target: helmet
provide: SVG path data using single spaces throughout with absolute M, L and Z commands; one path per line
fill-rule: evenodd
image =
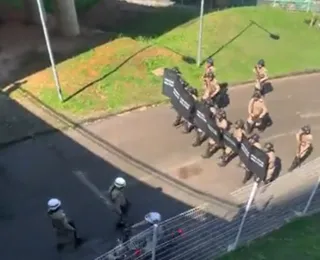
M 217 118 L 220 119 L 225 119 L 226 117 L 226 112 L 222 109 L 221 109 L 217 111 Z
M 304 132 L 302 133 L 309 134 L 311 133 L 311 129 L 309 125 L 306 125 L 304 126 L 300 129 Z
M 259 99 L 262 97 L 261 93 L 259 91 L 255 91 L 253 94 L 252 98 Z
M 179 75 L 181 75 L 181 72 L 178 67 L 173 67 L 172 70 Z
M 261 60 L 258 60 L 257 64 L 261 66 L 265 66 L 265 62 L 264 59 L 259 59 Z
M 157 212 L 151 212 L 145 215 L 145 221 L 151 224 L 156 224 L 160 222 L 161 222 L 161 214 Z
M 236 128 L 244 128 L 244 121 L 241 119 L 240 119 L 236 121 L 235 124 Z
M 214 73 L 210 71 L 211 72 L 207 72 L 206 74 L 206 78 L 213 79 L 215 77 Z
M 214 64 L 214 60 L 212 58 L 208 58 L 207 60 L 207 64 L 213 65 Z
M 274 145 L 272 143 L 268 142 L 264 144 L 264 150 L 267 152 L 274 151 Z
M 198 97 L 198 90 L 195 88 L 191 87 L 190 86 L 189 91 L 190 94 L 195 96 Z
M 50 210 L 54 210 L 58 209 L 61 205 L 61 201 L 59 199 L 55 198 L 51 198 L 47 203 L 48 209 Z
M 254 134 L 249 138 L 251 141 L 258 142 L 260 138 L 260 136 L 258 134 Z
M 126 182 L 124 178 L 120 177 L 116 178 L 114 182 L 114 186 L 118 188 L 124 188 L 126 186 Z

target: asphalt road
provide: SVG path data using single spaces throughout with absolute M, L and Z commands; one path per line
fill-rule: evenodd
M 166 106 L 131 113 L 101 121 L 78 129 L 36 138 L 5 149 L 0 151 L 0 242 L 0 259 L 91 259 L 108 249 L 119 234 L 114 228 L 115 216 L 106 205 L 103 195 L 116 176 L 124 176 L 128 181 L 128 196 L 132 202 L 131 222 L 137 222 L 149 211 L 159 211 L 167 218 L 191 208 L 210 198 L 210 203 L 215 204 L 215 211 L 228 210 L 233 207 L 231 192 L 240 187 L 242 176 L 233 164 L 221 170 L 215 164 L 215 158 L 205 161 L 201 159 L 200 155 L 204 147 L 195 149 L 191 146 L 192 138 L 171 127 L 174 116 L 173 112 Z M 314 75 L 274 81 L 274 91 L 266 97 L 274 125 L 263 134 L 263 140 L 273 140 L 277 153 L 283 161 L 284 169 L 288 166 L 295 150 L 294 133 L 302 124 L 309 123 L 313 127 L 316 145 L 319 132 L 320 114 L 318 89 L 319 75 Z M 90 240 L 76 253 L 71 250 L 60 255 L 56 253 L 54 246 L 54 238 L 49 220 L 46 215 L 46 201 L 52 197 L 60 198 L 67 213 L 75 222 L 81 234 Z M 246 106 L 252 90 L 245 86 L 230 91 L 231 104 L 226 110 L 231 121 L 246 116 Z M 178 174 L 184 166 L 192 174 L 184 179 Z M 316 149 L 312 157 L 318 156 Z M 31 112 L 24 111 L 28 117 Z

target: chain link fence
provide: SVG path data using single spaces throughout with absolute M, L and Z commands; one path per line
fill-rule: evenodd
M 320 212 L 320 157 L 293 172 L 285 174 L 272 183 L 266 186 L 254 183 L 236 191 L 232 195 L 241 206 L 239 211 L 225 218 L 216 217 L 209 204 L 205 204 L 148 228 L 144 231 L 130 238 L 127 242 L 121 243 L 112 250 L 96 258 L 95 260 L 144 260 L 148 259 L 157 260 L 212 260 L 271 232 L 281 227 L 287 223 L 299 217 Z

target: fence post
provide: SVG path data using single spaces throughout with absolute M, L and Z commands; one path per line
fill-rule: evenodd
M 311 4 L 312 0 L 306 0 L 308 1 L 307 8 L 307 12 L 310 12 L 311 6 Z
M 203 28 L 203 24 L 204 6 L 204 1 L 206 0 L 201 0 L 200 12 L 199 21 L 200 19 L 199 24 L 198 41 L 197 58 L 197 66 L 200 67 L 201 63 L 201 56 L 202 42 Z
M 157 234 L 158 226 L 159 225 L 155 224 L 153 226 L 153 232 L 152 247 L 152 260 L 155 260 L 156 258 L 156 254 L 157 238 Z
M 246 205 L 245 211 L 240 224 L 236 238 L 234 243 L 228 246 L 228 251 L 232 251 L 237 247 L 242 230 L 248 213 L 254 200 L 257 190 L 258 190 L 259 182 L 255 181 L 252 188 L 249 198 Z
M 306 215 L 307 212 L 314 197 L 318 189 L 320 182 L 320 176 L 319 176 L 317 181 L 316 184 L 315 184 L 313 189 L 307 202 L 307 203 L 302 212 L 295 212 L 297 216 L 302 216 Z

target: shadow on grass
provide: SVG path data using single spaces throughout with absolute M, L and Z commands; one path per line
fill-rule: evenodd
M 224 44 L 219 48 L 212 54 L 205 58 L 201 63 L 201 65 L 204 65 L 207 59 L 212 57 L 220 52 L 225 48 L 232 43 L 237 39 L 243 35 L 247 30 L 253 26 L 256 26 L 268 34 L 271 39 L 275 40 L 279 40 L 280 38 L 280 36 L 276 34 L 272 33 L 259 24 L 252 20 L 250 20 L 250 23 L 245 27 L 236 35 L 234 37 Z
M 64 99 L 63 102 L 66 102 L 70 100 L 88 88 L 97 83 L 105 79 L 109 76 L 116 72 L 118 70 L 123 66 L 129 61 L 136 56 L 146 50 L 153 46 L 154 45 L 149 45 L 141 49 L 127 58 L 112 70 L 106 74 L 88 84 L 84 86 L 69 96 Z

